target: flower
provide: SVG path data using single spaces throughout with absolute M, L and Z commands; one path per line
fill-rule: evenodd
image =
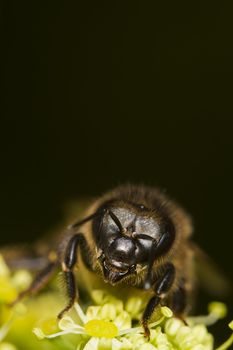
M 15 318 L 20 314 L 24 313 L 25 309 L 23 305 L 19 304 L 15 307 L 11 309 L 5 307 L 5 305 L 13 301 L 17 296 L 19 291 L 27 287 L 31 282 L 31 275 L 25 270 L 19 270 L 13 274 L 11 273 L 4 260 L 0 254 L 0 303 L 1 315 L 0 338 L 0 350 L 16 350 L 16 346 L 4 340 L 8 333 Z
M 209 305 L 209 314 L 206 316 L 201 316 L 202 323 L 199 322 L 200 317 L 191 317 L 187 319 L 188 325 L 186 325 L 180 320 L 172 316 L 172 311 L 167 307 L 161 307 L 156 321 L 150 324 L 151 334 L 150 341 L 146 340 L 143 334 L 143 330 L 141 326 L 132 327 L 132 315 L 137 318 L 141 313 L 141 309 L 142 303 L 140 298 L 133 297 L 128 299 L 124 306 L 122 301 L 100 290 L 94 290 L 91 297 L 100 305 L 89 306 L 85 314 L 78 303 L 75 304 L 76 315 L 72 317 L 66 316 L 58 322 L 59 331 L 54 333 L 46 334 L 40 327 L 33 330 L 39 339 L 51 339 L 72 334 L 78 335 L 77 340 L 76 349 L 90 350 L 103 349 L 111 349 L 116 350 L 125 349 L 140 350 L 138 349 L 149 350 L 213 350 L 213 337 L 207 330 L 205 323 L 210 324 L 210 319 L 213 323 L 218 318 L 223 317 L 226 312 L 225 304 L 215 302 Z M 218 349 L 219 350 L 225 350 L 227 347 Z
M 229 348 L 230 348 L 230 347 L 233 343 L 233 332 L 230 337 L 220 346 L 215 350 L 225 350 Z M 233 319 L 228 325 L 231 330 L 233 330 Z
M 56 315 L 64 304 L 57 289 L 53 288 L 37 296 L 30 298 L 10 309 L 5 306 L 14 299 L 22 289 L 28 286 L 32 278 L 28 271 L 22 270 L 15 272 L 10 271 L 0 255 L 0 350 L 14 350 L 21 349 L 28 350 L 40 348 L 44 350 L 111 350 L 122 350 L 213 350 L 213 337 L 205 327 L 226 316 L 226 306 L 218 302 L 209 303 L 208 315 L 187 318 L 187 325 L 172 315 L 172 311 L 167 307 L 158 308 L 150 324 L 151 336 L 149 342 L 144 336 L 140 322 L 146 301 L 142 298 L 135 295 L 124 301 L 116 298 L 103 290 L 93 290 L 91 294 L 92 302 L 83 312 L 83 307 L 76 303 L 73 311 L 57 323 Z M 227 350 L 233 343 L 233 334 L 228 338 L 217 350 Z M 233 321 L 228 324 L 233 331 Z
M 124 309 L 123 302 L 107 294 L 100 290 L 96 290 L 92 294 L 93 299 L 98 300 L 100 304 L 104 301 L 107 302 L 103 305 L 88 306 L 86 313 L 84 313 L 78 302 L 74 305 L 79 323 L 75 322 L 74 317 L 66 316 L 61 319 L 58 324 L 59 331 L 51 334 L 45 334 L 41 328 L 35 328 L 33 331 L 39 339 L 49 339 L 70 334 L 83 335 L 86 342 L 82 350 L 97 349 L 101 349 L 103 348 L 116 350 L 121 349 L 139 349 L 139 344 L 141 349 L 164 349 L 158 343 L 156 348 L 152 343 L 155 342 L 156 334 L 159 335 L 159 330 L 156 331 L 152 329 L 151 334 L 151 344 L 144 338 L 142 326 L 132 327 L 132 319 L 130 313 Z M 161 307 L 159 319 L 150 325 L 151 329 L 160 324 L 166 319 L 172 316 L 172 313 L 170 309 L 166 307 Z M 127 301 L 128 311 L 135 302 L 135 307 L 140 305 L 140 300 L 135 298 Z M 161 345 L 165 345 L 169 342 L 161 337 L 160 341 Z M 132 312 L 135 314 L 136 307 Z

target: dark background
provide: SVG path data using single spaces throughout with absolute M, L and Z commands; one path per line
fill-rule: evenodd
M 233 126 L 232 83 L 233 77 L 232 10 L 231 1 L 214 2 L 210 1 L 166 2 L 144 1 L 87 1 L 12 2 L 4 1 L 2 7 L 1 18 L 4 34 L 3 48 L 5 83 L 1 133 L 1 244 L 19 241 L 32 241 L 62 220 L 64 202 L 87 195 L 98 195 L 120 183 L 127 181 L 165 187 L 168 193 L 179 201 L 193 216 L 195 227 L 195 239 L 232 279 L 233 196 L 232 175 Z

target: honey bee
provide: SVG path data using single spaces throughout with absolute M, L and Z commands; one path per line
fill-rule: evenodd
M 79 220 L 69 225 L 63 234 L 57 247 L 49 253 L 49 262 L 35 278 L 30 287 L 18 296 L 17 301 L 26 295 L 37 292 L 45 286 L 58 268 L 61 268 L 64 277 L 68 298 L 67 303 L 58 315 L 59 319 L 63 317 L 64 313 L 71 309 L 78 297 L 78 286 L 80 282 L 89 284 L 85 277 L 90 273 L 96 281 L 101 281 L 114 288 L 133 288 L 150 292 L 150 298 L 143 313 L 142 322 L 145 336 L 149 338 L 150 332 L 148 324 L 155 309 L 161 304 L 169 306 L 177 317 L 183 318 L 187 312 L 188 302 L 194 286 L 193 250 L 190 241 L 192 230 L 192 224 L 189 216 L 179 205 L 158 189 L 144 186 L 128 185 L 123 185 L 109 192 L 93 202 L 87 209 Z

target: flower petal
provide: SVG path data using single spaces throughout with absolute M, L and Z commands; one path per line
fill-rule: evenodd
M 79 304 L 76 302 L 74 305 L 74 307 L 80 319 L 83 323 L 86 323 L 87 322 L 87 318 Z
M 112 350 L 120 350 L 121 349 L 123 344 L 118 340 L 114 338 L 113 340 L 112 338 Z
M 71 317 L 67 316 L 63 317 L 59 322 L 58 325 L 61 330 L 65 330 L 66 332 L 66 330 L 70 331 L 75 330 L 83 330 L 83 327 L 79 325 L 76 324 Z
M 98 350 L 99 340 L 98 338 L 92 337 L 87 343 L 84 348 L 83 350 Z
M 41 328 L 35 328 L 31 331 L 36 335 L 36 337 L 40 340 L 47 338 L 45 339 L 50 339 L 58 337 L 65 334 L 69 334 L 71 332 L 67 331 L 63 331 L 47 335 L 43 332 Z

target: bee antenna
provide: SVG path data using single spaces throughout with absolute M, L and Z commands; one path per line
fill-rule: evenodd
M 84 219 L 77 222 L 68 226 L 68 229 L 73 229 L 78 227 L 82 225 L 96 217 L 102 214 L 104 212 L 102 211 L 98 211 L 85 218 Z
M 110 216 L 117 226 L 120 232 L 122 233 L 124 232 L 124 228 L 123 228 L 121 223 L 117 216 L 110 210 L 108 210 L 108 212 Z

